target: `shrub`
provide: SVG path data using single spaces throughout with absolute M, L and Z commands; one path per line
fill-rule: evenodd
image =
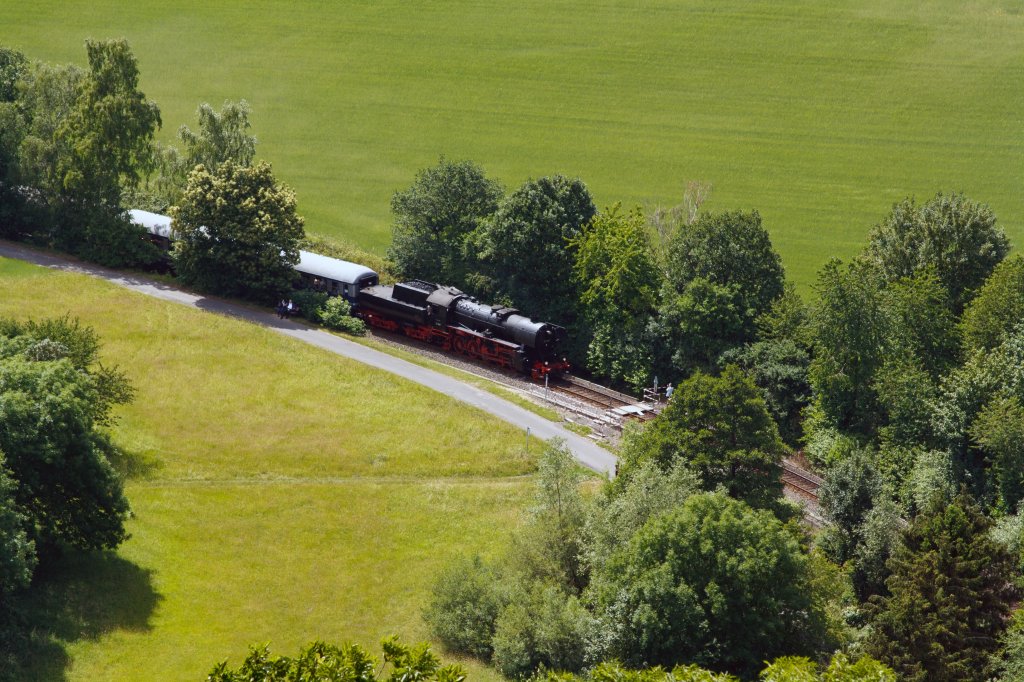
M 540 669 L 579 672 L 590 662 L 588 655 L 589 643 L 595 639 L 597 621 L 582 605 L 576 597 L 567 594 L 557 587 L 534 584 L 510 603 L 497 620 L 493 641 L 494 665 L 505 676 L 515 678 L 527 677 Z
M 319 312 L 329 298 L 328 294 L 310 289 L 301 289 L 292 292 L 291 299 L 298 308 L 299 314 L 310 321 L 316 323 L 320 322 Z
M 433 634 L 451 652 L 475 656 L 488 660 L 492 654 L 492 641 L 498 616 L 509 600 L 501 587 L 501 578 L 477 556 L 470 559 L 463 559 L 453 564 L 440 574 L 434 586 L 432 599 L 424 614 Z
M 365 323 L 361 320 L 350 316 L 351 308 L 348 302 L 340 297 L 331 297 L 316 310 L 319 321 L 326 327 L 355 335 L 361 335 L 365 333 L 366 329 Z

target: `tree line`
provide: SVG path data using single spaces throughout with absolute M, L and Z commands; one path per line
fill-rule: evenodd
M 1024 566 L 1020 504 L 1024 491 L 1024 323 L 1024 265 L 988 207 L 959 193 L 899 201 L 869 232 L 863 251 L 848 262 L 830 260 L 819 273 L 809 300 L 788 283 L 758 212 L 701 213 L 702 185 L 692 185 L 686 203 L 649 214 L 616 206 L 597 212 L 582 181 L 556 176 L 529 181 L 508 195 L 473 162 L 441 160 L 393 198 L 395 237 L 390 254 L 403 273 L 448 282 L 573 329 L 575 358 L 593 373 L 639 387 L 655 377 L 681 377 L 680 387 L 659 418 L 626 432 L 620 452 L 620 476 L 595 496 L 566 506 L 568 483 L 516 539 L 514 551 L 495 561 L 465 560 L 439 579 L 427 618 L 450 648 L 491 661 L 504 673 L 520 677 L 544 668 L 581 671 L 611 657 L 630 666 L 697 664 L 752 680 L 762 659 L 800 654 L 823 662 L 833 651 L 872 655 L 907 680 L 1015 679 L 1021 672 L 1022 617 L 1013 613 Z M 793 529 L 793 511 L 779 498 L 779 459 L 798 448 L 825 478 L 820 500 L 828 526 L 813 536 Z M 751 548 L 736 545 L 742 529 L 760 528 Z
M 86 41 L 88 68 L 32 62 L 16 50 L 0 47 L 0 236 L 49 246 L 104 265 L 145 268 L 161 267 L 166 256 L 127 215 L 131 208 L 171 214 L 177 235 L 169 257 L 180 280 L 202 291 L 271 303 L 291 293 L 300 248 L 314 244 L 318 251 L 380 266 L 380 259 L 323 238 L 308 241 L 293 191 L 275 178 L 269 163 L 256 159 L 257 140 L 251 133 L 248 103 L 226 101 L 219 112 L 205 102 L 198 107 L 196 129 L 183 124 L 176 134 L 181 147 L 159 143 L 154 138 L 162 123 L 159 107 L 139 89 L 139 67 L 126 40 Z M 303 311 L 310 319 L 335 319 L 336 311 L 321 310 L 323 300 Z

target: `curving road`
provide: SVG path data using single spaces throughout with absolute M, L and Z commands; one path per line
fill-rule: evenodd
M 197 295 L 140 275 L 124 273 L 33 249 L 23 245 L 0 240 L 0 256 L 25 261 L 49 268 L 90 275 L 153 297 L 258 324 L 279 333 L 410 380 L 485 411 L 542 439 L 563 438 L 579 463 L 597 472 L 608 475 L 614 472 L 616 460 L 614 455 L 591 441 L 493 394 L 448 376 L 350 341 L 335 335 L 288 320 L 281 320 L 272 312 L 258 310 L 217 298 Z

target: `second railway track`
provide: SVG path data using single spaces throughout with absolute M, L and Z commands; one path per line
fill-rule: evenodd
M 567 375 L 562 378 L 551 380 L 548 385 L 549 389 L 572 397 L 587 404 L 607 410 L 637 404 L 637 400 L 631 397 L 592 383 Z

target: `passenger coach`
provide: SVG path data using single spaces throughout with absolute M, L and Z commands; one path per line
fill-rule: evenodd
M 356 302 L 359 289 L 379 284 L 378 274 L 366 266 L 305 251 L 300 251 L 300 261 L 295 267 L 300 281 L 296 283 L 302 288 L 307 288 L 343 297 L 352 303 Z
M 305 251 L 299 251 L 300 261 L 294 268 L 297 275 L 295 283 L 297 288 L 307 288 L 346 298 L 350 302 L 355 303 L 360 289 L 379 284 L 378 274 L 366 266 Z M 173 234 L 172 217 L 137 209 L 132 209 L 127 212 L 132 222 L 144 228 L 150 241 L 165 251 L 170 251 L 174 238 Z

